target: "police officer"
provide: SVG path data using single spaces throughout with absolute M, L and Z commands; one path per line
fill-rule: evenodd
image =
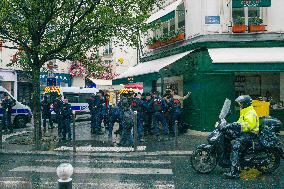
M 122 122 L 121 120 L 122 128 L 122 133 L 120 143 L 117 145 L 122 146 L 133 146 L 133 135 L 134 117 L 134 113 L 132 109 L 131 108 L 131 104 L 127 98 L 123 98 L 121 102 L 122 112 Z
M 72 114 L 72 110 L 71 106 L 68 102 L 68 99 L 66 98 L 65 97 L 63 107 L 62 107 L 63 123 L 63 135 L 62 140 L 66 140 L 66 135 L 68 136 L 68 140 L 71 141 L 71 124 Z
M 98 134 L 100 135 L 104 133 L 101 130 L 101 120 L 102 102 L 102 93 L 99 92 L 92 97 L 89 108 L 90 108 L 91 114 L 91 120 L 92 118 L 91 127 L 91 133 L 94 134 Z
M 10 99 L 8 94 L 5 92 L 3 95 L 2 103 L 1 104 L 3 111 L 2 123 L 4 130 L 5 133 L 8 132 L 8 128 L 11 133 L 13 132 L 13 128 L 11 120 L 12 108 L 12 107 L 16 105 L 15 100 Z
M 255 138 L 256 138 L 259 132 L 259 119 L 256 112 L 253 107 L 252 104 L 252 98 L 248 95 L 243 95 L 241 96 L 240 96 L 235 100 L 240 107 L 240 117 L 238 121 L 227 126 L 226 129 L 229 129 L 236 133 L 235 136 L 236 136 L 235 140 L 232 141 L 232 149 L 230 157 L 231 163 L 231 167 L 230 172 L 224 174 L 226 176 L 230 178 L 239 178 L 240 176 L 240 162 L 239 158 L 241 153 L 245 148 L 247 144 L 248 144 Z
M 144 101 L 141 100 L 141 94 L 137 93 L 139 94 L 135 94 L 133 100 L 132 98 L 131 107 L 133 111 L 137 111 L 137 124 L 138 138 L 138 142 L 144 142 L 142 141 L 143 131 L 143 110 L 147 108 L 147 106 L 144 102 Z
M 102 105 L 101 114 L 101 118 L 100 125 L 103 121 L 105 129 L 108 129 L 109 125 L 109 95 L 106 93 L 102 93 Z
M 159 134 L 160 136 L 160 132 L 159 123 L 161 123 L 163 127 L 163 132 L 165 136 L 168 136 L 169 132 L 167 121 L 166 121 L 164 113 L 167 111 L 167 103 L 164 99 L 159 96 L 157 92 L 154 92 L 153 94 L 153 98 L 151 104 L 152 109 L 153 107 L 154 115 L 153 120 L 154 132 L 156 136 L 158 141 L 160 141 Z
M 121 111 L 119 107 L 120 106 L 117 106 L 109 105 L 109 125 L 108 132 L 109 130 L 108 136 L 109 140 L 112 140 L 112 135 L 113 129 L 115 122 L 119 123 L 119 127 L 121 127 L 121 123 L 122 117 Z
M 41 103 L 42 111 L 43 127 L 45 132 L 46 130 L 46 122 L 47 118 L 49 122 L 49 127 L 47 128 L 52 129 L 53 127 L 53 123 L 51 117 L 51 110 L 50 112 L 51 103 L 48 99 L 46 95 L 44 95 L 43 98 L 42 102 Z
M 180 128 L 181 130 L 182 114 L 182 104 L 183 100 L 188 99 L 191 94 L 191 92 L 188 92 L 186 96 L 182 97 L 174 94 L 173 90 L 169 90 L 167 93 L 169 94 L 169 102 L 170 118 L 170 124 L 173 128 L 174 132 L 179 130 L 177 129 Z M 176 125 L 176 121 L 177 123 L 179 125 Z M 179 126 L 178 127 L 178 128 L 175 127 Z M 176 132 L 175 134 L 177 134 Z
M 151 134 L 152 132 L 152 122 L 153 108 L 151 106 L 152 98 L 150 93 L 146 93 L 145 95 L 146 95 L 145 99 L 143 101 L 145 109 L 146 107 L 144 114 L 144 119 L 143 117 L 144 123 L 144 131 L 145 135 Z
M 58 137 L 61 138 L 62 138 L 63 132 L 63 122 L 62 107 L 63 109 L 62 95 L 60 95 L 53 101 L 53 105 L 54 111 L 56 114 L 56 119 L 58 126 Z

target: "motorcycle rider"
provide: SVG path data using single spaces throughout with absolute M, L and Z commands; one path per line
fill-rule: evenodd
M 252 104 L 252 98 L 248 95 L 241 95 L 235 100 L 240 107 L 240 117 L 238 121 L 234 123 L 228 125 L 226 128 L 235 132 L 236 134 L 235 140 L 232 141 L 232 146 L 230 158 L 231 162 L 231 167 L 230 172 L 224 174 L 228 177 L 231 178 L 239 178 L 240 176 L 240 162 L 239 158 L 241 154 L 241 153 L 249 142 L 253 140 L 258 135 L 259 131 L 259 119 L 256 112 L 253 107 Z

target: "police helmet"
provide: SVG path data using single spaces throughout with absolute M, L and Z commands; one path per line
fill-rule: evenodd
M 242 95 L 238 97 L 235 101 L 236 102 L 240 105 L 241 108 L 246 108 L 252 105 L 252 98 L 248 95 Z

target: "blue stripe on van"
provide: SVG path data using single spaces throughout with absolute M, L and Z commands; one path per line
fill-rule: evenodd
M 24 114 L 29 113 L 29 110 L 27 109 L 12 109 L 12 114 L 16 114 L 16 113 L 20 114 Z M 3 111 L 4 112 L 2 107 L 1 109 L 0 107 L 0 115 L 3 115 Z
M 80 106 L 72 106 L 72 108 L 71 106 L 72 110 L 81 110 Z

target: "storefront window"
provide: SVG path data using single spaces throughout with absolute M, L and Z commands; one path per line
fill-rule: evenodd
M 234 24 L 235 22 L 235 20 L 240 17 L 243 18 L 245 17 L 245 13 L 244 8 L 233 8 L 232 14 L 233 22 Z
M 175 19 L 171 19 L 173 20 L 170 20 L 170 32 L 175 32 Z
M 280 73 L 268 73 L 256 72 L 254 73 L 236 73 L 235 78 L 235 96 L 237 97 L 240 95 L 249 95 L 255 100 L 265 101 L 270 102 L 270 107 L 271 109 L 275 109 L 284 108 L 283 105 L 283 99 L 280 98 L 284 96 L 284 90 L 281 89 L 283 88 L 281 85 Z

